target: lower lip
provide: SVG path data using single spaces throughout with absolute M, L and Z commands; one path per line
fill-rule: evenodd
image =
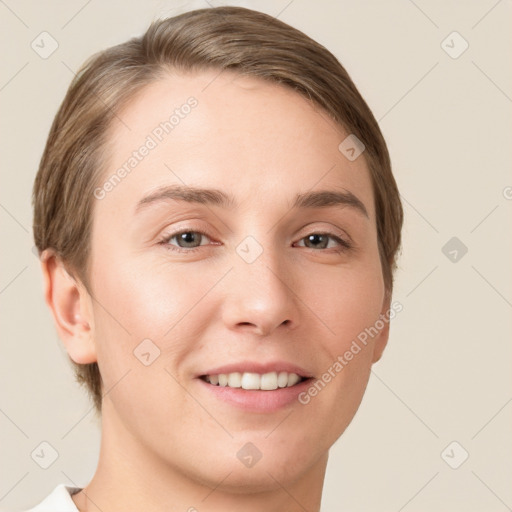
M 242 388 L 232 388 L 224 386 L 213 385 L 199 378 L 197 379 L 207 392 L 212 393 L 215 397 L 228 403 L 244 411 L 264 413 L 269 413 L 277 411 L 293 403 L 299 403 L 298 399 L 298 395 L 309 387 L 312 379 L 306 379 L 291 387 L 283 388 L 279 388 L 275 390 L 246 390 Z

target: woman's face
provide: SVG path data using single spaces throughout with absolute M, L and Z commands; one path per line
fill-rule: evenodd
M 118 115 L 119 119 L 112 128 L 108 167 L 96 192 L 92 233 L 91 272 L 94 341 L 104 386 L 103 422 L 127 452 L 147 456 L 163 468 L 215 485 L 229 474 L 223 486 L 274 486 L 297 478 L 325 462 L 329 448 L 348 426 L 360 404 L 373 362 L 379 358 L 387 340 L 387 328 L 354 349 L 353 342 L 388 309 L 378 251 L 375 213 L 370 176 L 363 156 L 351 161 L 337 147 L 349 135 L 292 89 L 233 74 L 205 73 L 168 77 L 143 89 Z M 292 373 L 306 379 L 288 388 L 296 379 Z M 352 358 L 343 356 L 352 346 Z

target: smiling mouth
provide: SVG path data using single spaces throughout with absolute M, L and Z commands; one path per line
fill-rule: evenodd
M 278 389 L 292 387 L 307 379 L 295 373 L 283 372 L 271 372 L 262 374 L 247 372 L 235 372 L 231 373 L 205 375 L 199 376 L 202 380 L 214 386 L 234 388 L 239 388 L 247 390 L 253 390 L 270 391 Z

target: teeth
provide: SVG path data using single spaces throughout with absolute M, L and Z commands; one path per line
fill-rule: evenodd
M 260 386 L 262 390 L 273 390 L 278 388 L 277 377 L 277 373 L 275 372 L 270 372 L 272 373 L 263 374 L 261 377 L 261 382 Z
M 234 388 L 239 388 L 241 387 L 241 383 L 242 375 L 241 373 L 236 372 L 234 373 L 230 373 L 228 376 L 228 386 Z
M 248 390 L 254 390 L 261 389 L 260 385 L 261 383 L 261 378 L 259 374 L 253 373 L 245 373 L 242 375 L 241 386 L 242 388 Z
M 277 378 L 277 384 L 279 388 L 287 387 L 288 383 L 288 373 L 286 372 L 280 372 Z
M 271 372 L 263 374 L 245 372 L 247 373 L 233 372 L 235 373 L 212 375 L 206 375 L 205 380 L 211 384 L 224 387 L 239 388 L 250 390 L 274 390 L 280 388 L 290 387 L 301 381 L 301 377 L 295 373 L 281 372 Z
M 299 383 L 300 377 L 296 374 L 292 373 L 288 375 L 288 382 L 287 386 L 289 387 L 295 385 L 298 381 Z

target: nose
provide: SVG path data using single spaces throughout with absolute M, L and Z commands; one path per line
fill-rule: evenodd
M 231 330 L 255 334 L 263 337 L 270 335 L 278 328 L 296 329 L 298 322 L 298 297 L 292 288 L 290 267 L 284 272 L 283 262 L 278 262 L 275 257 L 266 257 L 264 252 L 257 260 L 251 263 L 246 262 L 236 256 L 234 260 L 234 266 L 225 284 L 225 298 L 222 311 L 223 323 Z

